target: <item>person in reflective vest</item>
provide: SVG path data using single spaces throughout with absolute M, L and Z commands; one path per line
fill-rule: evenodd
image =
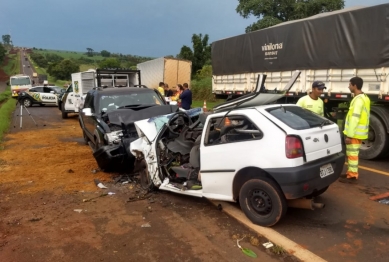
M 357 183 L 358 179 L 358 157 L 360 148 L 362 141 L 368 139 L 370 109 L 370 100 L 367 95 L 362 92 L 363 80 L 359 77 L 354 77 L 350 79 L 349 87 L 350 91 L 355 95 L 351 103 L 345 121 L 345 127 L 343 132 L 345 136 L 346 152 L 348 160 L 348 170 L 346 174 L 340 176 L 339 182 L 353 183 Z

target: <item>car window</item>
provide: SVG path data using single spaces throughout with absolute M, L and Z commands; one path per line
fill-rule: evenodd
M 91 93 L 88 93 L 86 96 L 84 106 L 83 108 L 92 108 L 92 104 L 93 96 Z M 93 113 L 93 108 L 92 111 Z
M 28 90 L 31 92 L 43 92 L 43 87 L 35 87 Z
M 154 92 L 144 92 L 140 93 L 132 93 L 116 95 L 105 95 L 101 96 L 99 103 L 99 108 L 98 106 L 99 111 L 106 111 L 106 112 L 114 110 L 120 107 L 139 105 L 163 105 L 164 103 L 160 97 Z
M 71 84 L 67 89 L 66 92 L 73 92 L 73 88 Z
M 49 87 L 43 87 L 43 92 L 46 93 L 51 93 L 49 92 L 54 91 Z
M 270 114 L 278 119 L 288 126 L 293 129 L 298 130 L 310 129 L 310 128 L 333 124 L 334 123 L 329 120 L 314 113 L 309 110 L 296 106 L 281 106 L 279 107 L 266 109 Z
M 214 118 L 210 119 L 207 129 L 205 140 L 205 145 L 214 145 L 247 141 L 260 139 L 264 136 L 262 132 L 248 117 L 241 115 L 230 115 L 224 118 L 222 117 Z

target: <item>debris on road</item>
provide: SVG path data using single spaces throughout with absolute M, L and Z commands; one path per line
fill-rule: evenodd
M 268 249 L 269 248 L 273 247 L 275 245 L 273 243 L 269 241 L 270 242 L 263 243 L 263 246 Z
M 380 200 L 379 199 L 378 203 L 389 205 L 389 198 L 385 198 Z
M 98 179 L 94 179 L 94 181 L 96 185 L 97 186 L 102 189 L 107 189 L 107 187 L 101 183 Z
M 148 223 L 141 225 L 142 228 L 148 228 L 152 226 Z
M 94 174 L 95 174 L 99 172 L 101 170 L 99 169 L 94 169 L 90 172 Z
M 239 242 L 243 240 L 246 237 L 244 237 L 240 239 L 237 239 L 237 244 L 238 248 L 240 248 L 244 254 L 248 256 L 253 258 L 257 258 L 257 256 L 255 252 L 247 248 L 242 248 L 244 247 L 240 246 Z
M 108 192 L 108 195 L 115 195 L 117 193 L 112 192 Z
M 70 173 L 74 173 L 75 172 L 71 169 L 70 169 L 66 172 Z
M 107 194 L 103 194 L 99 195 L 99 196 L 88 199 L 83 199 L 83 202 L 89 202 L 94 200 L 95 199 L 105 196 L 109 195 Z
M 41 216 L 40 218 L 34 218 L 28 220 L 31 222 L 36 222 L 42 220 Z
M 81 213 L 82 211 L 82 209 L 74 209 L 75 212 Z

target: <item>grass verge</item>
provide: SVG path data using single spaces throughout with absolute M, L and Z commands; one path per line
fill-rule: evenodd
M 5 103 L 3 103 L 0 109 L 0 141 L 2 141 L 4 135 L 9 129 L 11 121 L 11 115 L 14 110 L 15 110 L 16 104 L 14 99 L 13 98 L 9 98 Z
M 11 97 L 11 92 L 9 91 L 3 91 L 5 92 L 0 93 L 0 104 L 2 103 Z
M 20 57 L 19 53 L 15 54 L 9 54 L 7 55 L 9 60 L 8 61 L 7 65 L 3 68 L 4 72 L 9 76 L 15 75 L 20 73 Z

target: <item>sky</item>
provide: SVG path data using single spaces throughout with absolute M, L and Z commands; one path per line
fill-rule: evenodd
M 36 0 L 32 1 L 24 0 L 0 0 L 0 35 L 10 34 L 14 45 L 18 46 L 71 51 L 85 51 L 89 47 L 96 51 L 107 50 L 111 52 L 151 57 L 158 57 L 178 54 L 183 44 L 192 47 L 191 38 L 193 34 L 209 35 L 209 43 L 244 33 L 246 27 L 257 20 L 254 16 L 246 19 L 237 14 L 235 10 L 239 0 L 98 0 Z M 362 6 L 369 6 L 388 3 L 388 0 L 345 0 L 345 7 Z

